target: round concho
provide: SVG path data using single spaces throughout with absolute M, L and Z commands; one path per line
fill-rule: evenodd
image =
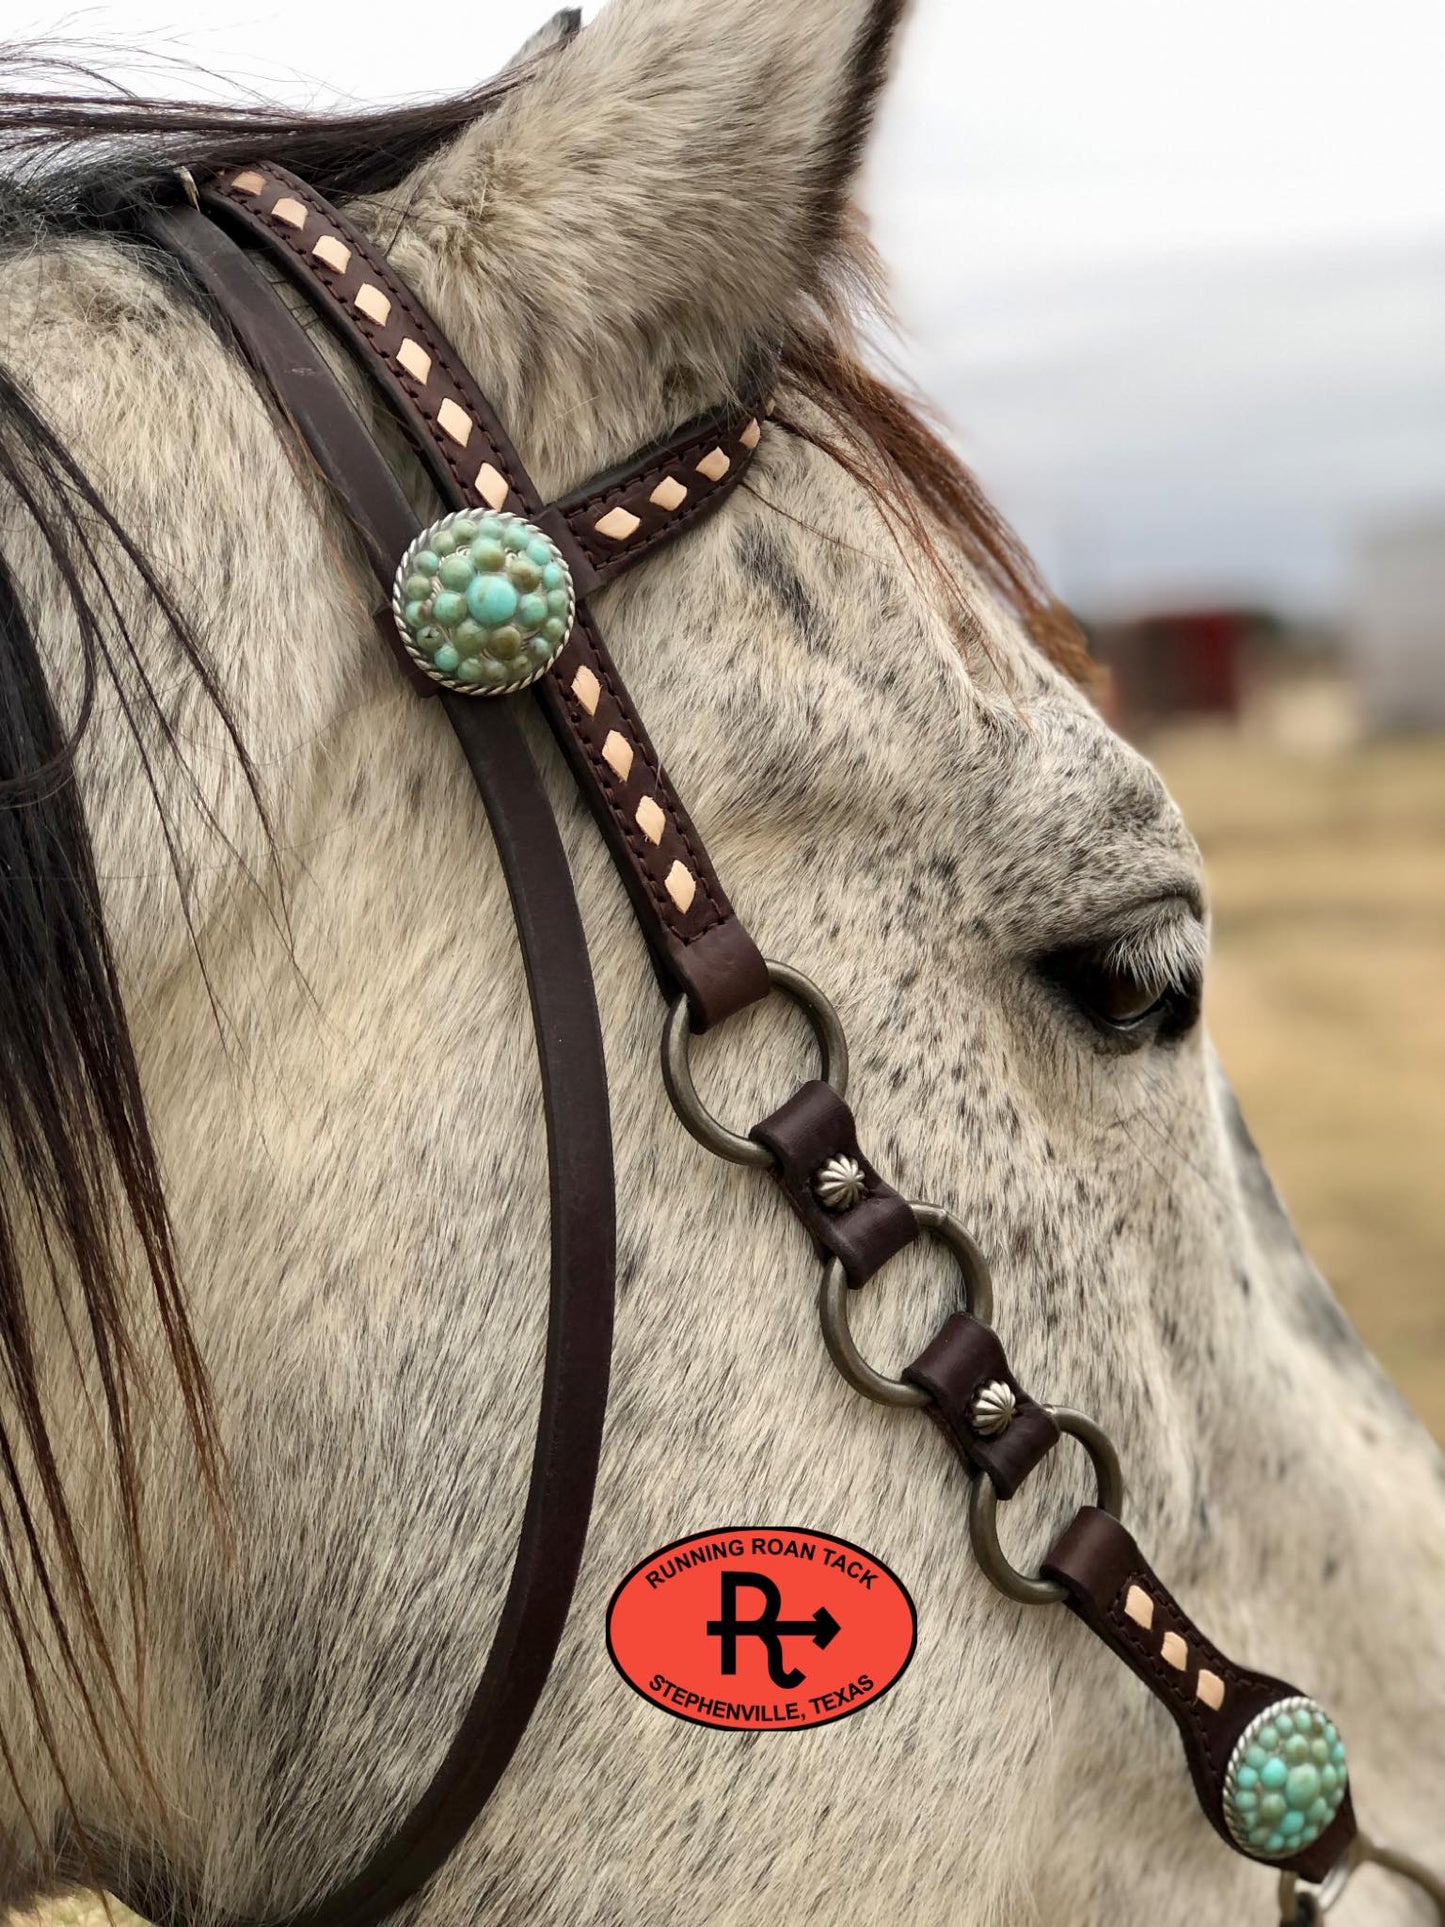
M 461 694 L 507 695 L 525 687 L 543 675 L 565 645 L 575 618 L 575 595 L 570 572 L 556 545 L 532 523 L 512 514 L 479 510 L 452 513 L 423 531 L 403 556 L 394 587 L 393 610 L 406 650 L 422 669 L 445 687 Z
M 1284 1859 L 1312 1845 L 1329 1828 L 1344 1800 L 1348 1775 L 1345 1747 L 1333 1722 L 1316 1702 L 1302 1695 L 1280 1700 L 1256 1717 L 1241 1735 L 1229 1763 L 1224 1790 L 1224 1814 L 1231 1837 L 1244 1852 L 1261 1859 Z

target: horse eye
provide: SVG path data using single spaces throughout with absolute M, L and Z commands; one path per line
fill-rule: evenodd
M 1141 1041 L 1165 1031 L 1174 1036 L 1189 1027 L 1198 1013 L 1200 997 L 1199 982 L 1160 984 L 1157 975 L 1142 976 L 1108 944 L 1060 951 L 1040 961 L 1041 973 L 1099 1028 L 1119 1036 L 1135 1035 Z
M 1141 981 L 1128 970 L 1106 960 L 1084 961 L 1075 970 L 1071 987 L 1075 996 L 1099 1020 L 1120 1028 L 1139 1024 L 1162 1004 L 1167 993 L 1160 993 L 1155 986 Z

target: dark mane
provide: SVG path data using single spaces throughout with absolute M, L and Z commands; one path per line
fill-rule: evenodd
M 145 205 L 182 165 L 201 175 L 263 156 L 304 176 L 330 199 L 343 200 L 393 189 L 445 142 L 489 112 L 527 70 L 521 67 L 457 97 L 368 110 L 320 111 L 136 97 L 113 87 L 69 94 L 34 85 L 48 76 L 93 78 L 79 63 L 46 58 L 38 49 L 0 49 L 0 79 L 8 83 L 0 100 L 0 242 L 36 233 L 112 227 L 128 208 Z
M 225 722 L 259 811 L 259 791 L 203 649 L 135 533 L 71 456 L 16 376 L 0 363 L 0 497 L 39 537 L 63 596 L 57 632 L 72 637 L 84 669 L 77 715 L 58 715 L 44 673 L 35 620 L 0 552 L 0 1174 L 0 1636 L 11 1640 L 68 1807 L 75 1844 L 86 1866 L 92 1858 L 66 1780 L 25 1596 L 34 1585 L 66 1675 L 63 1687 L 83 1709 L 101 1758 L 114 1769 L 116 1732 L 148 1778 L 140 1720 L 141 1676 L 123 1688 L 107 1643 L 55 1445 L 69 1417 L 46 1408 L 32 1327 L 41 1289 L 80 1309 L 69 1343 L 98 1383 L 126 1545 L 135 1649 L 141 1665 L 145 1611 L 137 1425 L 146 1390 L 133 1338 L 138 1312 L 131 1254 L 138 1254 L 179 1385 L 205 1485 L 218 1497 L 220 1456 L 206 1373 L 187 1317 L 163 1190 L 74 767 L 99 685 L 112 685 L 159 810 L 158 759 L 181 751 L 128 630 L 117 583 L 126 579 L 156 608 L 182 660 Z M 130 227 L 133 215 L 173 184 L 178 165 L 205 171 L 266 153 L 309 175 L 328 195 L 345 197 L 393 188 L 425 156 L 488 110 L 512 83 L 505 79 L 450 101 L 339 115 L 140 99 L 114 88 L 58 93 L 40 81 L 94 76 L 21 47 L 0 58 L 0 252 L 56 237 Z M 28 1814 L 10 1736 L 0 1729 L 0 1761 Z M 185 904 L 188 890 L 164 814 L 160 823 Z
M 219 1491 L 219 1453 L 205 1372 L 186 1315 L 162 1185 L 75 772 L 76 755 L 101 680 L 113 687 L 158 803 L 155 758 L 179 751 L 121 612 L 115 585 L 129 572 L 155 604 L 202 688 L 225 714 L 205 656 L 144 555 L 8 371 L 0 366 L 0 494 L 38 531 L 60 584 L 84 674 L 79 713 L 68 725 L 58 714 L 46 680 L 33 617 L 0 554 L 0 1159 L 0 1624 L 20 1652 L 43 1742 L 61 1771 L 44 1693 L 27 1647 L 26 1571 L 37 1590 L 63 1666 L 106 1761 L 112 1760 L 95 1681 L 145 1764 L 135 1712 L 141 1681 L 122 1691 L 88 1580 L 80 1535 L 59 1468 L 53 1427 L 76 1419 L 46 1408 L 33 1330 L 40 1292 L 48 1288 L 61 1305 L 73 1354 L 98 1385 L 128 1557 L 131 1613 L 138 1655 L 145 1616 L 136 1423 L 145 1377 L 134 1347 L 136 1266 L 149 1283 L 207 1488 Z M 0 1731 L 0 1758 L 15 1777 L 9 1739 Z

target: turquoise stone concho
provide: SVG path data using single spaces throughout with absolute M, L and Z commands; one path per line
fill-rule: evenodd
M 1316 1702 L 1302 1695 L 1278 1700 L 1250 1723 L 1235 1746 L 1226 1775 L 1223 1804 L 1227 1827 L 1236 1844 L 1247 1853 L 1263 1859 L 1282 1859 L 1309 1847 L 1328 1829 L 1344 1799 L 1348 1775 L 1345 1747 L 1333 1722 Z
M 506 695 L 525 687 L 543 675 L 565 645 L 575 618 L 575 593 L 569 569 L 555 543 L 533 524 L 511 513 L 478 510 L 452 513 L 423 531 L 408 549 L 397 572 L 392 607 L 407 652 L 425 672 L 449 689 L 463 694 Z

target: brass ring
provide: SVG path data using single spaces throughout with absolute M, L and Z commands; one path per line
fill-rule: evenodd
M 773 1153 L 754 1140 L 729 1130 L 704 1107 L 697 1093 L 690 1068 L 690 1015 L 686 997 L 680 995 L 668 1013 L 662 1040 L 662 1076 L 675 1112 L 691 1135 L 721 1159 L 756 1168 L 769 1168 L 774 1162 Z M 821 1059 L 821 1077 L 841 1099 L 845 1097 L 848 1077 L 848 1049 L 840 1018 L 826 995 L 801 972 L 769 960 L 765 965 L 771 984 L 803 1009 L 818 1042 Z
M 997 1526 L 998 1495 L 987 1475 L 975 1476 L 970 1493 L 968 1519 L 971 1544 L 978 1563 L 995 1588 L 1009 1598 L 1028 1605 L 1058 1604 L 1067 1597 L 1066 1587 L 1039 1574 L 1025 1574 L 1013 1566 L 1001 1549 Z M 1116 1449 L 1106 1433 L 1089 1416 L 1067 1408 L 1047 1407 L 1062 1432 L 1078 1440 L 1088 1453 L 1095 1472 L 1098 1508 L 1117 1518 L 1122 1510 L 1124 1491 L 1122 1473 Z
M 1400 1878 L 1434 1904 L 1441 1927 L 1445 1927 L 1445 1884 L 1420 1862 L 1405 1853 L 1379 1845 L 1360 1831 L 1324 1880 L 1313 1892 L 1302 1892 L 1298 1876 L 1292 1872 L 1281 1873 L 1279 1885 L 1279 1905 L 1282 1922 L 1304 1924 L 1324 1917 L 1341 1899 L 1355 1872 L 1362 1866 L 1375 1865 Z
M 841 1261 L 834 1257 L 827 1262 L 819 1292 L 819 1311 L 825 1345 L 837 1370 L 854 1389 L 876 1402 L 900 1407 L 921 1408 L 932 1402 L 924 1388 L 880 1374 L 862 1357 L 852 1336 L 848 1311 L 850 1288 Z M 910 1207 L 921 1228 L 949 1245 L 963 1272 L 965 1309 L 984 1325 L 990 1322 L 992 1314 L 992 1287 L 988 1264 L 979 1247 L 960 1222 L 943 1208 L 925 1203 L 910 1203 Z

